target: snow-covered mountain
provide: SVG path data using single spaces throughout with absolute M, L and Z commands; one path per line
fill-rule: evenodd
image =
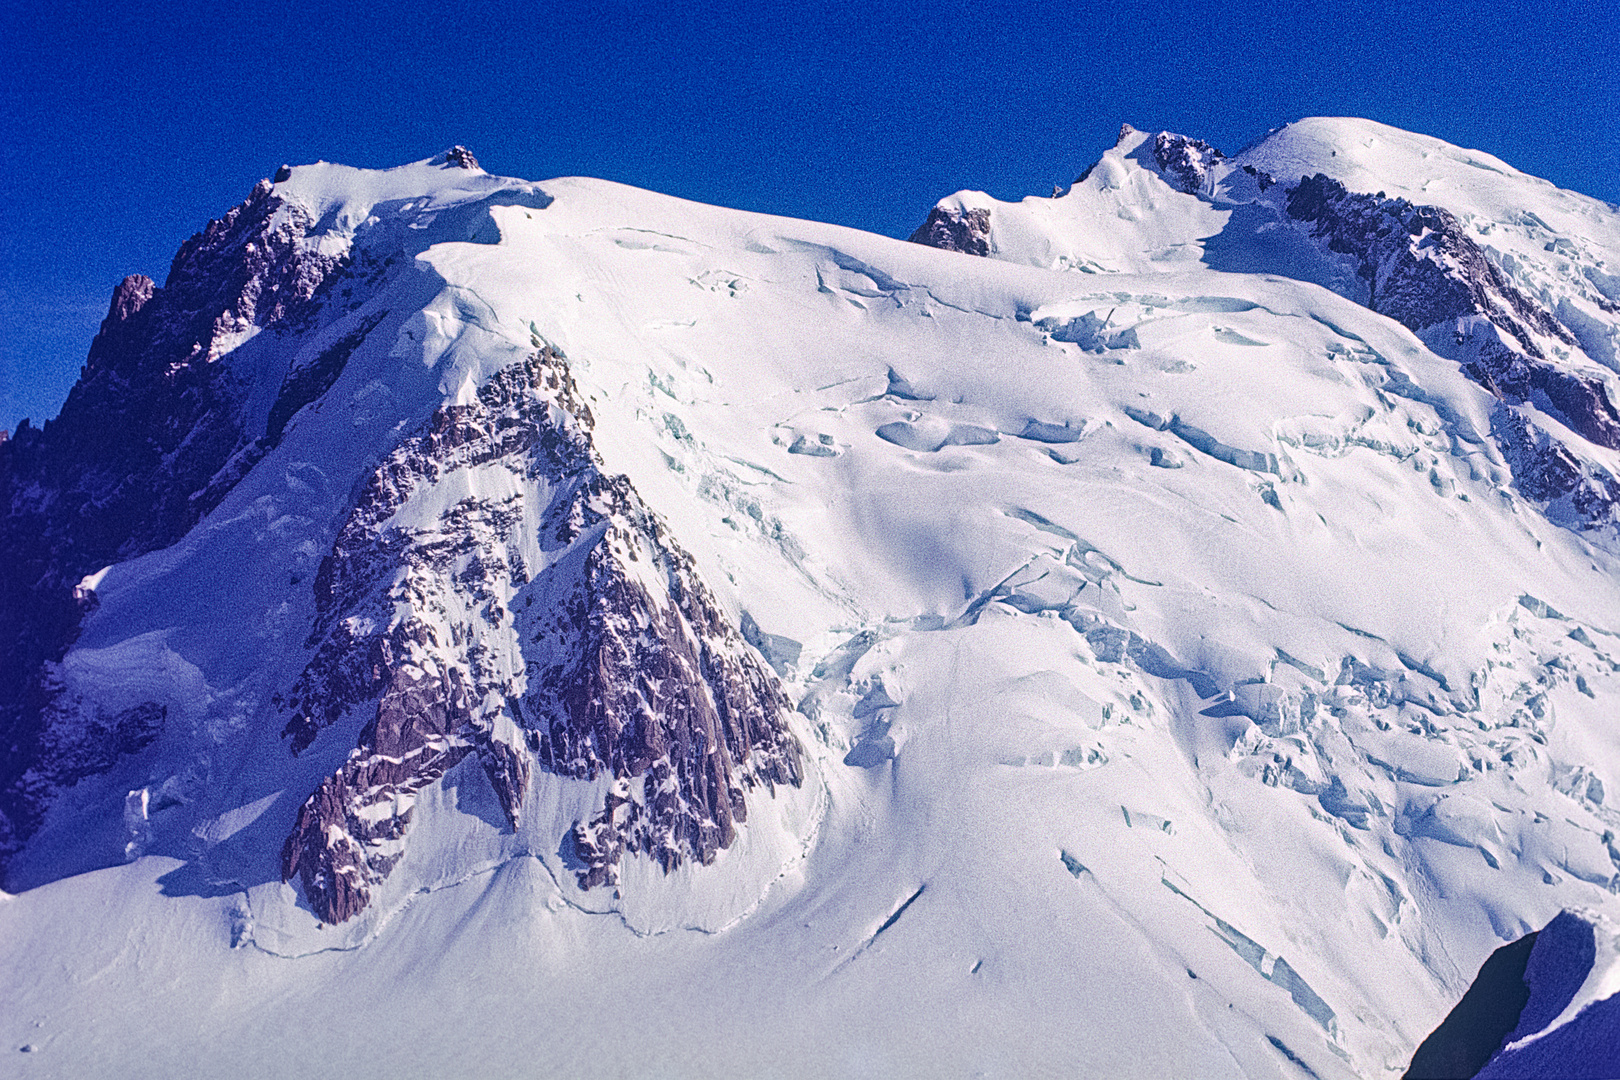
M 388 171 L 286 166 L 181 250 L 162 287 L 139 275 L 121 285 L 62 416 L 1 443 L 3 709 L 0 1022 L 29 1074 L 344 1071 L 357 1075 L 1019 1074 L 1399 1076 L 1493 951 L 1577 908 L 1587 927 L 1620 921 L 1620 816 L 1604 799 L 1620 782 L 1620 213 L 1476 153 L 1360 120 L 1308 120 L 1278 130 L 1233 158 L 1184 136 L 1132 132 L 1060 196 L 1006 204 L 968 191 L 941 201 L 910 244 L 842 228 L 697 205 L 597 180 L 490 177 L 464 149 Z M 1607 962 L 1589 962 L 1585 1003 L 1612 996 Z

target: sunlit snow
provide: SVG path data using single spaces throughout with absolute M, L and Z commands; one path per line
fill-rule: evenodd
M 1012 204 L 995 258 L 979 259 L 831 226 L 701 206 L 598 180 L 514 181 L 422 163 L 380 173 L 323 164 L 298 168 L 277 189 L 319 217 L 321 246 L 411 257 L 321 341 L 385 311 L 329 391 L 290 420 L 284 441 L 182 542 L 86 579 L 101 601 L 57 674 L 87 716 L 153 700 L 169 708 L 158 742 L 66 793 L 16 867 L 29 890 L 0 900 L 0 1031 L 15 1075 L 839 1075 L 1396 1076 L 1494 948 L 1577 906 L 1619 917 L 1620 743 L 1620 560 L 1611 539 L 1555 526 L 1517 495 L 1490 435 L 1490 395 L 1399 325 L 1309 279 L 1215 270 L 1202 245 L 1236 210 L 1190 199 L 1185 213 L 1151 212 L 1184 197 L 1128 159 L 1128 139 L 1063 198 Z M 804 792 L 754 796 L 738 844 L 705 868 L 628 859 L 617 894 L 576 888 L 559 845 L 600 792 L 539 772 L 518 830 L 470 760 L 421 793 L 404 859 L 373 909 L 342 927 L 320 926 L 279 872 L 279 846 L 302 799 L 351 751 L 364 716 L 330 728 L 298 759 L 262 718 L 308 660 L 312 578 L 362 477 L 441 403 L 460 400 L 542 340 L 561 347 L 590 403 L 607 472 L 625 472 L 787 683 L 811 763 Z M 1360 121 L 1305 121 L 1236 158 L 1282 175 L 1294 162 L 1421 201 L 1448 198 L 1501 258 L 1585 308 L 1620 276 L 1620 217 L 1479 154 Z M 464 489 L 539 498 L 501 470 L 464 469 L 421 498 L 453 502 Z M 317 347 L 261 332 L 226 362 L 268 372 Z M 1615 369 L 1611 330 L 1593 328 L 1590 358 Z M 1589 272 L 1559 254 L 1554 234 L 1587 251 Z

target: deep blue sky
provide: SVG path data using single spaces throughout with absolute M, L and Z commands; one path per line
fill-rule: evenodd
M 0 18 L 0 429 L 55 415 L 78 370 L 116 282 L 136 270 L 162 280 L 176 247 L 283 162 L 334 161 L 381 168 L 428 156 L 460 141 L 492 172 L 537 179 L 574 174 L 599 176 L 712 203 L 842 223 L 895 236 L 908 235 L 939 196 L 967 187 L 1014 199 L 1069 181 L 1111 144 L 1121 122 L 1201 136 L 1231 152 L 1279 123 L 1309 115 L 1360 115 L 1487 151 L 1557 184 L 1620 203 L 1620 4 L 1607 0 L 1274 3 L 1266 7 L 1174 0 L 1000 4 L 576 4 L 255 0 L 107 6 L 105 0 L 10 0 Z

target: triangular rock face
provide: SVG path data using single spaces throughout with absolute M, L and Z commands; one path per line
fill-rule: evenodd
M 558 350 L 543 344 L 532 357 L 499 373 L 482 387 L 474 404 L 441 407 L 423 435 L 407 441 L 378 467 L 318 574 L 315 654 L 285 701 L 292 752 L 300 752 L 351 708 L 376 708 L 348 762 L 307 800 L 283 849 L 283 876 L 298 878 L 313 909 L 326 921 L 341 922 L 358 913 L 401 856 L 416 794 L 470 754 L 477 754 L 513 826 L 523 813 L 532 753 L 542 769 L 575 780 L 613 779 L 596 816 L 573 829 L 580 887 L 614 883 L 625 852 L 646 854 L 668 871 L 689 860 L 707 864 L 735 838 L 747 788 L 801 784 L 800 748 L 783 721 L 788 705 L 774 674 L 761 664 L 722 613 L 691 562 L 623 476 L 604 476 L 590 444 L 591 417 Z
M 990 210 L 983 208 L 957 208 L 937 206 L 931 210 L 927 220 L 909 236 L 910 242 L 971 255 L 986 256 L 990 255 Z

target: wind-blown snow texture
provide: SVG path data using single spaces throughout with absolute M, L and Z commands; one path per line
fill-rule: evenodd
M 1620 783 L 1620 424 L 1620 213 L 1475 153 L 1359 120 L 1291 124 L 1232 158 L 1197 140 L 1131 131 L 1061 197 L 1006 204 L 966 191 L 940 202 L 909 244 L 829 226 L 710 208 L 594 180 L 517 181 L 487 176 L 464 150 L 385 172 L 322 164 L 286 169 L 183 249 L 165 285 L 124 283 L 62 417 L 3 443 L 5 715 L 0 1025 L 39 1075 L 127 1072 L 438 1074 L 795 1074 L 1400 1075 L 1491 952 L 1572 908 L 1615 919 L 1620 818 L 1605 799 Z M 1562 1021 L 1577 1038 L 1614 993 L 1605 976 L 1586 980 Z

